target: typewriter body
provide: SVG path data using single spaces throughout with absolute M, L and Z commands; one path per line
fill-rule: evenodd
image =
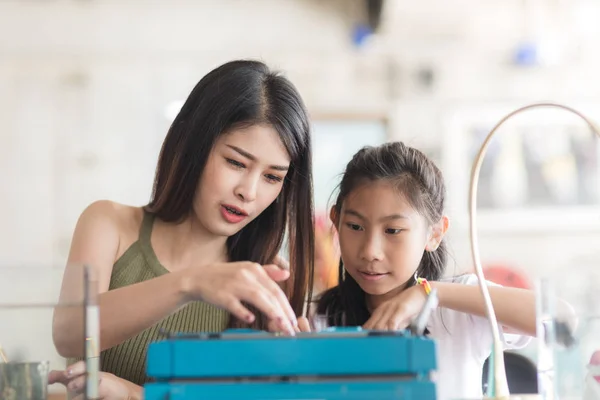
M 310 400 L 389 400 L 393 399 L 420 400 L 436 400 L 436 389 L 430 375 L 436 368 L 435 343 L 430 339 L 420 336 L 413 336 L 409 331 L 369 331 L 358 328 L 332 328 L 316 333 L 300 333 L 293 337 L 252 330 L 228 330 L 222 333 L 180 334 L 148 346 L 147 375 L 154 381 L 145 385 L 145 400 Z

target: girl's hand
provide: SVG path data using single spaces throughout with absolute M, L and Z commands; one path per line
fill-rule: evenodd
M 128 400 L 141 399 L 141 395 L 142 391 L 140 387 L 109 373 L 99 372 L 99 400 Z M 59 383 L 64 385 L 72 396 L 72 400 L 83 400 L 85 397 L 85 391 L 86 367 L 84 361 L 80 361 L 68 367 L 65 371 L 60 371 L 54 370 L 49 373 L 49 384 Z M 136 388 L 135 392 L 131 388 Z
M 225 309 L 241 320 L 251 323 L 256 318 L 241 302 L 246 302 L 258 308 L 271 321 L 275 321 L 279 331 L 294 335 L 297 322 L 295 314 L 285 294 L 277 282 L 286 280 L 289 276 L 289 270 L 282 269 L 274 264 L 262 266 L 248 261 L 210 265 L 205 268 L 191 268 L 184 271 L 186 275 L 184 279 L 184 292 L 190 300 L 201 300 Z
M 363 328 L 373 330 L 402 330 L 408 327 L 415 317 L 418 315 L 425 303 L 427 296 L 423 287 L 419 285 L 406 289 L 396 296 L 386 301 L 376 308 L 368 321 L 364 324 Z

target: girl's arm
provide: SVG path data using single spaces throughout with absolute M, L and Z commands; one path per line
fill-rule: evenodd
M 491 299 L 499 324 L 518 332 L 532 336 L 536 336 L 536 303 L 535 292 L 530 290 L 493 286 L 488 286 Z M 430 282 L 432 287 L 437 289 L 439 300 L 439 306 L 462 312 L 485 317 L 486 313 L 484 302 L 479 286 L 465 284 L 441 282 Z M 574 329 L 576 319 L 574 311 L 569 304 L 559 299 L 557 303 L 557 314 L 564 319 Z

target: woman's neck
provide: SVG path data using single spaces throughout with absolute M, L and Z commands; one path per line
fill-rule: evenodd
M 181 223 L 168 223 L 157 219 L 154 226 L 152 238 L 152 244 L 157 255 L 163 265 L 171 271 L 182 269 L 187 267 L 200 266 L 228 261 L 227 247 L 226 245 L 227 237 L 221 236 L 217 236 L 209 232 L 193 217 L 189 217 Z

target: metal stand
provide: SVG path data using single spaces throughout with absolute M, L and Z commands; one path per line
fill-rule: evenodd
M 99 310 L 97 288 L 95 284 L 96 282 L 92 273 L 91 267 L 86 265 L 84 268 L 84 308 L 85 330 L 85 346 L 86 378 L 86 386 L 85 395 L 87 400 L 90 400 L 99 398 L 99 363 L 100 359 L 99 344 Z
M 510 395 L 505 372 L 502 341 L 500 342 L 498 324 L 484 276 L 478 248 L 476 215 L 477 193 L 479 174 L 487 149 L 493 137 L 501 126 L 510 118 L 525 111 L 536 108 L 558 108 L 574 114 L 582 119 L 600 139 L 600 132 L 589 119 L 579 112 L 569 107 L 554 103 L 536 103 L 517 109 L 506 116 L 493 128 L 484 141 L 477 155 L 472 169 L 469 198 L 470 235 L 471 249 L 476 273 L 484 300 L 487 316 L 492 330 L 493 344 L 490 367 L 490 397 L 496 399 L 508 399 Z M 549 373 L 545 371 L 545 378 L 539 382 L 547 387 L 538 386 L 540 393 L 550 393 L 553 389 L 548 381 Z M 553 400 L 557 398 L 546 396 L 544 400 Z

